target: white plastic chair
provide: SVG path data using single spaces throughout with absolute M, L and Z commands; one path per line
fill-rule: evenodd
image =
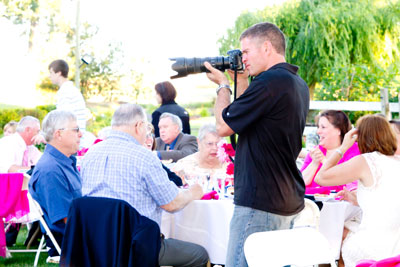
M 320 211 L 318 207 L 312 200 L 306 198 L 304 199 L 305 203 L 305 207 L 299 214 L 296 218 L 294 222 L 294 228 L 303 227 L 312 227 L 318 230 L 319 228 L 320 215 Z
M 252 234 L 246 239 L 244 247 L 245 256 L 249 267 L 280 267 L 288 265 L 303 266 L 307 266 L 325 263 L 330 263 L 332 267 L 336 266 L 333 254 L 328 241 L 323 235 L 316 230 L 310 227 L 304 227 L 285 230 L 262 232 Z
M 32 207 L 29 208 L 33 209 L 37 209 L 35 210 L 40 213 L 41 216 L 40 216 L 39 220 L 41 224 L 45 230 L 46 233 L 49 237 L 57 251 L 60 256 L 61 254 L 61 249 L 59 245 L 54 237 L 45 221 L 43 216 L 43 212 L 39 204 L 33 199 L 33 203 Z M 43 234 L 38 247 L 36 254 L 34 263 L 34 267 L 36 267 L 39 259 L 40 253 L 44 251 L 40 248 L 42 248 L 44 240 L 45 240 L 45 235 Z
M 320 213 L 317 205 L 309 199 L 305 199 L 305 207 L 296 219 L 293 229 L 261 232 L 251 234 L 246 240 L 244 246 L 245 257 L 249 267 L 280 267 L 288 265 L 301 266 L 308 266 L 325 263 L 330 263 L 332 267 L 336 266 L 334 254 L 330 247 L 329 241 L 318 231 L 319 219 Z

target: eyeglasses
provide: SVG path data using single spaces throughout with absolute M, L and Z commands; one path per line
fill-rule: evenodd
M 146 136 L 146 138 L 154 138 L 155 137 L 153 133 L 147 133 Z
M 79 127 L 74 127 L 76 128 L 61 128 L 57 130 L 71 130 L 77 132 L 75 133 L 79 133 L 80 129 Z
M 205 142 L 205 145 L 210 148 L 218 145 L 218 142 Z

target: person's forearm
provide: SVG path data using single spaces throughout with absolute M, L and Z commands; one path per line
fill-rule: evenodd
M 331 154 L 329 158 L 324 163 L 319 171 L 316 176 L 315 179 L 316 182 L 321 185 L 326 186 L 331 185 L 329 184 L 325 184 L 324 181 L 324 175 L 326 171 L 333 167 L 337 165 L 337 164 L 340 160 L 342 156 L 341 154 L 336 151 L 335 152 Z
M 10 173 L 15 173 L 19 171 L 20 170 L 30 170 L 30 167 L 25 166 L 13 165 L 8 169 L 9 174 Z
M 179 210 L 186 206 L 188 203 L 194 199 L 191 189 L 188 190 L 180 191 L 176 198 L 168 204 L 161 206 L 163 209 L 169 212 L 174 212 Z
M 214 112 L 216 120 L 216 124 L 217 132 L 219 132 L 218 130 L 225 126 L 226 124 L 222 117 L 222 111 L 231 103 L 230 96 L 231 96 L 229 90 L 226 88 L 222 88 L 219 93 L 217 97 L 214 109 Z
M 341 154 L 339 154 L 336 150 L 335 152 L 331 154 L 329 158 L 325 161 L 321 168 L 319 172 L 319 173 L 323 172 L 322 173 L 331 168 L 334 166 L 336 166 L 339 161 L 341 158 Z
M 311 162 L 303 171 L 302 173 L 305 184 L 307 186 L 311 184 L 314 176 L 317 170 L 319 165 L 316 163 Z

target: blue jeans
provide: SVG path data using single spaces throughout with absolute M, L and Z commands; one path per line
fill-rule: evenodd
M 248 267 L 247 263 L 245 259 L 244 250 L 244 242 L 249 235 L 256 232 L 260 232 L 284 229 L 291 229 L 297 214 L 289 216 L 284 216 L 242 206 L 235 205 L 234 212 L 230 225 L 230 232 L 226 262 L 226 267 Z

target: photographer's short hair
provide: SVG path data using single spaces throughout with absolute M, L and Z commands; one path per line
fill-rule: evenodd
M 165 112 L 161 114 L 160 119 L 160 120 L 164 118 L 170 118 L 171 120 L 174 124 L 179 126 L 179 130 L 181 133 L 182 129 L 182 123 L 181 119 L 177 116 L 171 113 Z
M 275 48 L 276 52 L 282 55 L 285 55 L 286 46 L 285 37 L 282 31 L 275 25 L 271 23 L 267 22 L 262 22 L 264 23 L 259 23 L 252 26 L 247 29 L 241 34 L 240 39 L 241 40 L 245 38 L 258 38 L 270 41 L 273 47 Z
M 40 121 L 36 118 L 32 116 L 26 116 L 22 118 L 21 119 L 18 123 L 17 127 L 16 128 L 16 132 L 20 132 L 18 133 L 24 132 L 27 127 L 32 127 L 38 125 L 40 129 Z
M 69 67 L 66 61 L 62 60 L 61 58 L 50 63 L 49 68 L 48 66 L 49 71 L 51 68 L 56 73 L 61 72 L 61 74 L 64 78 L 68 78 L 69 68 Z
M 375 114 L 376 115 L 366 115 L 358 119 L 356 124 L 358 131 L 358 146 L 361 153 L 368 153 L 376 151 L 380 152 L 382 154 L 392 156 L 390 155 L 394 155 L 397 149 L 397 140 L 394 132 L 388 121 L 384 118 L 380 116 Z
M 47 114 L 43 121 L 42 131 L 43 131 L 45 139 L 47 142 L 51 142 L 53 138 L 54 132 L 57 130 L 67 127 L 68 123 L 72 121 L 77 121 L 77 118 L 72 112 L 64 110 L 53 110 Z
M 126 126 L 133 125 L 137 122 L 141 120 L 146 120 L 146 116 L 144 111 L 142 107 L 136 104 L 123 104 L 116 110 L 112 118 L 111 125 L 113 127 Z
M 205 137 L 206 135 L 210 133 L 218 136 L 218 135 L 215 124 L 213 124 L 209 123 L 211 124 L 206 124 L 204 125 L 199 129 L 198 138 L 201 142 Z
M 172 84 L 168 81 L 164 81 L 164 82 L 157 83 L 155 86 L 155 91 L 161 96 L 162 104 L 172 101 L 174 101 L 176 97 L 176 90 Z

